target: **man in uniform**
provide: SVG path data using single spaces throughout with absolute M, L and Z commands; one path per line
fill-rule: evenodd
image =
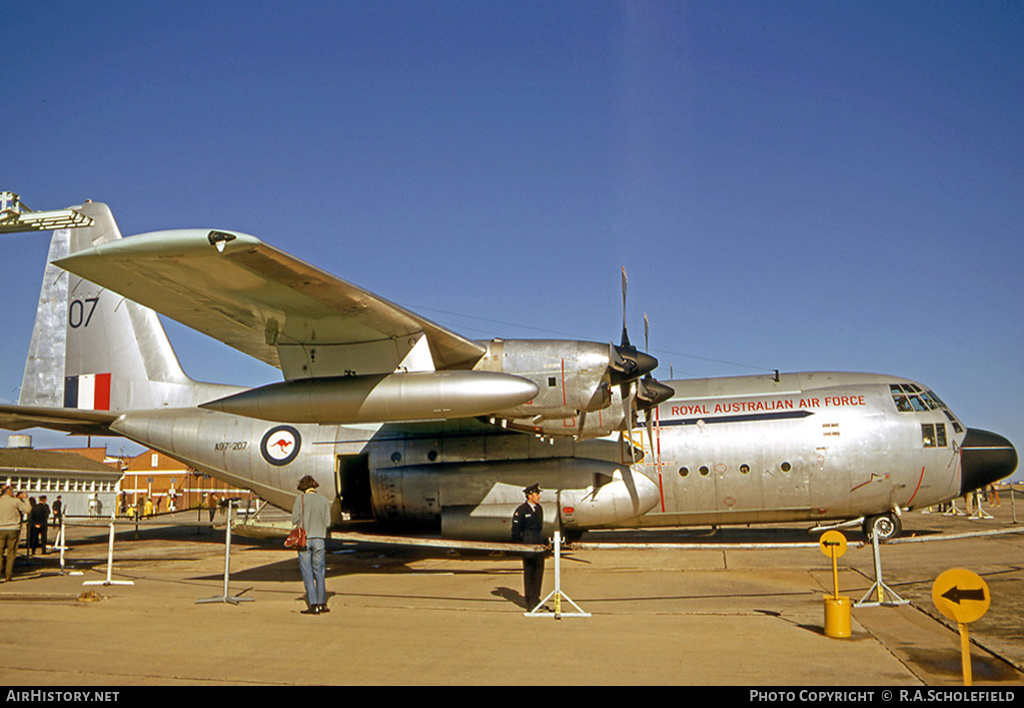
M 519 506 L 513 514 L 511 534 L 513 542 L 527 544 L 544 544 L 543 529 L 543 512 L 539 503 L 540 489 L 538 483 L 523 489 L 527 501 Z M 526 601 L 526 609 L 532 612 L 540 603 L 540 594 L 543 582 L 544 566 L 544 553 L 523 553 L 524 594 Z
M 31 555 L 35 555 L 37 548 L 41 548 L 43 555 L 47 554 L 48 534 L 48 523 L 51 510 L 47 502 L 47 496 L 41 496 L 39 502 L 31 508 L 28 521 L 29 525 L 29 550 Z

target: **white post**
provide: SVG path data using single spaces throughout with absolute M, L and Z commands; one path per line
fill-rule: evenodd
M 60 518 L 60 523 L 56 542 L 54 547 L 59 549 L 60 554 L 59 559 L 60 571 L 60 575 L 65 575 L 65 550 L 66 546 L 65 541 L 65 527 L 63 513 Z
M 538 607 L 524 614 L 527 617 L 553 617 L 559 620 L 563 617 L 591 617 L 590 613 L 586 613 L 570 598 L 561 591 L 560 576 L 560 560 L 561 538 L 560 531 L 554 531 L 555 566 L 555 589 L 539 603 Z M 542 612 L 538 611 L 548 600 L 554 598 L 555 612 Z M 563 597 L 577 612 L 564 614 L 561 610 L 561 601 Z

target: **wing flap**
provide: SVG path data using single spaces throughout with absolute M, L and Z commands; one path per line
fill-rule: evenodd
M 283 370 L 286 379 L 365 373 L 391 373 L 422 336 L 426 336 L 436 369 L 469 368 L 483 354 L 485 348 L 378 296 L 249 236 L 235 232 L 190 229 L 148 233 L 100 245 L 57 260 L 57 265 Z M 299 347 L 302 354 L 282 357 L 278 347 Z M 389 353 L 381 358 L 364 356 L 368 346 Z

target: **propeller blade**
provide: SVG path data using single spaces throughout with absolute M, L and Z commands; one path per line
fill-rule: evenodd
M 653 433 L 653 418 L 649 409 L 645 413 L 645 424 L 650 444 L 651 454 L 653 455 L 655 451 Z
M 633 440 L 632 433 L 637 424 L 637 416 L 636 397 L 631 395 L 626 403 L 629 417 L 628 421 L 627 432 L 629 436 L 628 440 L 629 442 L 631 463 L 635 464 L 643 460 L 642 454 L 638 459 L 636 445 Z M 641 438 L 641 449 L 642 447 L 642 436 Z
M 623 326 L 622 332 L 621 343 L 618 347 L 613 346 L 614 351 L 610 358 L 610 367 L 613 373 L 612 382 L 618 384 L 636 379 L 654 370 L 658 365 L 657 359 L 643 352 L 638 351 L 630 342 L 628 337 L 626 308 L 628 279 L 625 268 L 622 267 Z M 648 338 L 649 323 L 645 312 L 645 344 Z
M 631 347 L 628 337 L 627 331 L 626 314 L 626 307 L 627 287 L 628 279 L 624 265 L 622 268 L 622 294 L 623 326 L 621 340 L 622 347 Z
M 622 373 L 628 372 L 630 365 L 624 357 L 621 348 L 615 345 L 610 343 L 609 360 L 609 367 L 615 371 Z

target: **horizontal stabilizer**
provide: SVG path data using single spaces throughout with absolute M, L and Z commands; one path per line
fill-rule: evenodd
M 78 435 L 110 435 L 109 425 L 118 418 L 118 414 L 105 411 L 96 411 L 0 404 L 0 429 L 11 430 L 20 430 L 37 427 L 66 432 Z

